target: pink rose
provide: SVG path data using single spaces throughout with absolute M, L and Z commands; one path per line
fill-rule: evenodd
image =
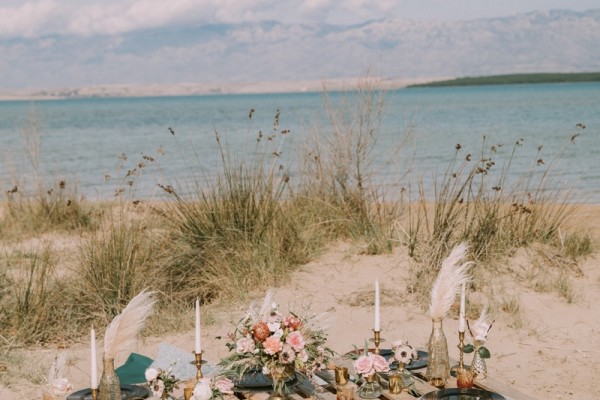
M 389 370 L 389 365 L 387 361 L 383 356 L 374 354 L 369 355 L 373 362 L 373 367 L 376 372 L 388 372 Z
M 264 348 L 266 353 L 272 355 L 273 355 L 281 351 L 283 347 L 283 343 L 281 341 L 279 337 L 271 336 L 270 335 L 263 343 Z
M 254 351 L 255 349 L 255 344 L 253 339 L 248 337 L 246 337 L 239 339 L 236 343 L 236 349 L 237 353 L 241 354 L 246 353 L 250 353 Z
M 234 383 L 228 378 L 224 377 L 220 377 L 222 378 L 217 379 L 214 384 L 215 388 L 219 390 L 221 393 L 226 394 L 233 394 Z
M 373 369 L 373 361 L 370 357 L 362 355 L 354 362 L 354 368 L 357 374 L 359 374 L 364 376 L 368 376 L 372 375 L 375 371 Z
M 298 352 L 305 348 L 305 342 L 302 333 L 299 331 L 294 331 L 287 335 L 286 339 L 286 343 L 290 344 L 295 351 Z

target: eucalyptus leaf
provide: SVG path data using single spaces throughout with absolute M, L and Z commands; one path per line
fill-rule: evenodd
M 469 354 L 467 353 L 472 353 L 474 350 L 474 346 L 472 344 L 468 344 L 463 347 L 463 352 Z
M 491 353 L 489 351 L 486 347 L 483 346 L 479 348 L 479 354 L 482 358 L 486 359 L 491 357 Z

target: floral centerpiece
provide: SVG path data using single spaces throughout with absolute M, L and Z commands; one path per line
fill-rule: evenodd
M 145 377 L 149 387 L 152 392 L 153 396 L 160 397 L 166 400 L 177 386 L 179 381 L 172 373 L 173 365 L 172 365 L 166 370 L 152 368 L 148 368 L 145 372 Z
M 229 341 L 227 345 L 231 354 L 221 360 L 219 364 L 224 370 L 234 372 L 240 381 L 247 372 L 254 371 L 260 371 L 273 380 L 274 394 L 285 398 L 287 391 L 285 385 L 286 379 L 291 378 L 295 372 L 300 372 L 310 377 L 325 367 L 330 357 L 333 353 L 326 345 L 326 334 L 316 315 L 311 313 L 309 307 L 302 315 L 292 312 L 282 313 L 277 304 L 271 302 L 272 295 L 270 291 L 265 298 L 261 308 L 251 306 L 246 314 L 238 323 L 234 332 L 229 334 Z
M 222 375 L 218 375 L 211 378 L 203 378 L 198 381 L 194 387 L 193 394 L 190 400 L 207 400 L 219 398 L 223 399 L 223 394 L 233 394 L 234 383 L 228 378 Z

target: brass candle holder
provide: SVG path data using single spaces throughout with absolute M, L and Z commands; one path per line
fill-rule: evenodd
M 459 342 L 458 346 L 459 350 L 459 363 L 458 368 L 460 369 L 464 369 L 464 350 L 465 344 L 464 346 L 465 332 L 460 332 L 459 330 Z
M 97 400 L 98 392 L 98 388 L 92 388 L 91 391 L 91 395 L 93 400 Z
M 203 378 L 202 369 L 203 360 L 202 359 L 202 352 L 196 353 L 195 351 L 194 353 L 195 359 L 195 363 L 197 370 L 196 377 L 197 381 L 198 381 Z
M 375 348 L 374 353 L 378 355 L 380 354 L 380 349 L 379 347 L 382 342 L 385 342 L 385 339 L 381 338 L 381 331 L 379 330 L 380 331 L 373 330 L 374 336 L 374 337 L 369 340 L 375 344 Z
M 464 369 L 464 361 L 463 363 L 464 355 L 464 342 L 465 332 L 460 332 L 459 330 L 458 334 L 459 338 L 459 342 L 457 346 L 459 350 L 459 362 L 458 364 L 453 366 L 450 370 L 451 375 L 456 377 L 458 375 L 458 371 Z

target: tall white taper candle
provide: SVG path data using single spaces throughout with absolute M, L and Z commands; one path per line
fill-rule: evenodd
M 195 306 L 195 352 L 197 353 L 201 353 L 201 327 L 200 306 L 199 299 L 196 299 Z
M 375 284 L 375 316 L 374 327 L 374 331 L 379 331 L 381 330 L 380 321 L 380 292 L 378 279 L 376 279 Z
M 465 318 L 465 303 L 466 289 L 466 285 L 463 281 L 461 291 L 460 307 L 459 316 L 459 332 L 465 332 L 465 327 L 466 323 Z
M 90 389 L 94 389 L 98 388 L 97 365 L 96 341 L 96 337 L 95 332 L 93 325 L 92 325 L 90 334 L 91 338 L 90 346 L 91 354 L 91 384 Z

